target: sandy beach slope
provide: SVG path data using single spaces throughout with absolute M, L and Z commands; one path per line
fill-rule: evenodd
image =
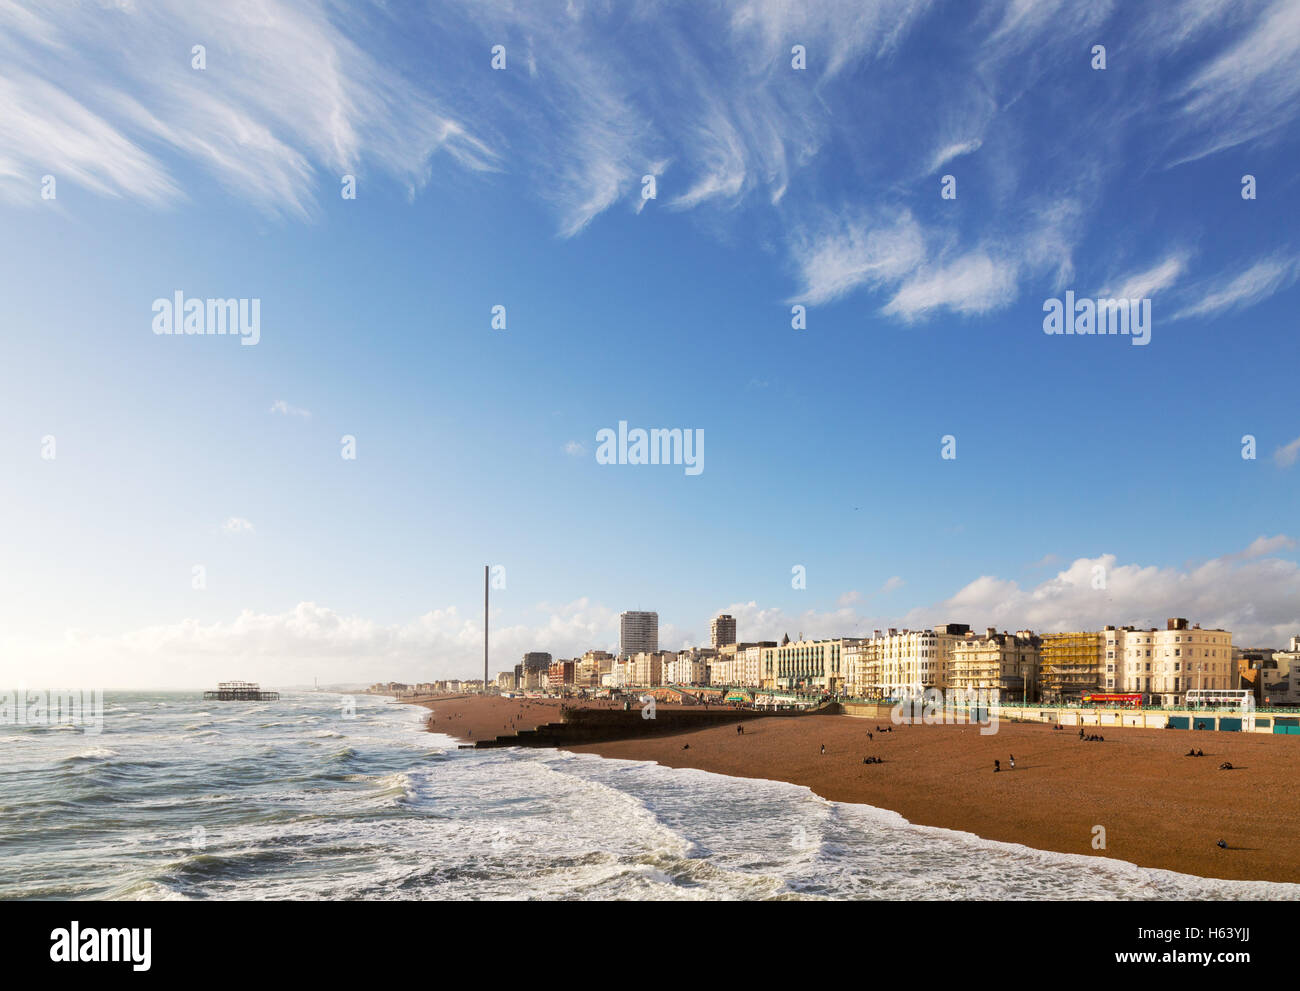
M 982 736 L 977 726 L 904 725 L 882 735 L 874 729 L 891 725 L 887 717 L 814 716 L 799 718 L 766 718 L 747 722 L 742 736 L 730 725 L 662 737 L 573 746 L 575 752 L 800 784 L 830 800 L 894 810 L 913 823 L 971 832 L 981 837 L 1055 851 L 1117 858 L 1146 866 L 1209 877 L 1300 882 L 1300 737 L 1169 730 L 1103 729 L 1104 742 L 1080 742 L 1077 730 L 1054 731 L 1049 725 L 1001 723 L 996 734 Z M 433 709 L 431 730 L 475 741 L 560 718 L 558 701 L 463 698 L 421 702 Z M 1105 830 L 1105 849 L 1093 848 L 1098 825 Z M 1205 751 L 1202 759 L 1184 756 L 1192 746 Z M 880 757 L 884 763 L 863 765 L 867 755 Z M 1002 772 L 993 773 L 994 759 L 1001 760 Z M 1226 760 L 1234 770 L 1218 769 Z

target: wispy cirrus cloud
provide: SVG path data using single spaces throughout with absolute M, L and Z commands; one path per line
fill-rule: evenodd
M 982 314 L 1008 305 L 1014 300 L 1017 288 L 1018 265 L 1012 260 L 995 256 L 982 249 L 976 249 L 949 262 L 922 269 L 906 280 L 883 310 L 884 314 L 899 316 L 909 321 L 923 317 L 939 307 L 964 315 Z
M 272 213 L 306 218 L 313 213 L 317 186 L 325 182 L 334 192 L 343 173 L 386 172 L 414 188 L 427 179 L 430 157 L 441 151 L 463 167 L 479 171 L 496 167 L 495 153 L 429 95 L 352 39 L 360 22 L 337 23 L 337 12 L 320 2 L 271 0 L 258 5 L 196 5 L 177 0 L 143 0 L 111 7 L 47 7 L 19 13 L 7 3 L 0 19 L 19 28 L 0 39 L 0 96 L 17 112 L 4 114 L 0 135 L 6 138 L 0 166 L 10 200 L 27 194 L 40 174 L 50 171 L 103 194 L 127 195 L 154 203 L 182 196 L 181 171 L 196 164 L 234 194 Z M 195 44 L 206 49 L 206 68 L 191 67 Z
M 802 291 L 790 300 L 816 304 L 833 301 L 861 287 L 874 288 L 896 284 L 919 266 L 927 256 L 923 230 L 909 210 L 901 209 L 892 215 L 827 216 L 818 229 L 804 233 L 795 240 L 794 254 L 803 282 Z
M 1109 285 L 1098 294 L 1102 297 L 1113 298 L 1138 299 L 1149 297 L 1158 292 L 1174 285 L 1186 270 L 1188 258 L 1187 252 L 1179 252 L 1171 255 L 1149 269 L 1129 275 L 1122 280 Z
M 1200 287 L 1200 299 L 1186 306 L 1174 315 L 1174 319 L 1213 315 L 1225 311 L 1251 306 L 1293 285 L 1300 274 L 1300 255 L 1275 255 L 1257 261 L 1235 275 L 1213 279 Z
M 176 0 L 143 0 L 114 7 L 0 6 L 0 98 L 10 110 L 0 120 L 0 198 L 34 202 L 39 176 L 48 171 L 101 194 L 160 204 L 194 195 L 196 166 L 238 197 L 276 215 L 310 219 L 344 173 L 388 177 L 415 193 L 439 170 L 511 174 L 552 207 L 559 235 L 572 238 L 613 207 L 728 213 L 755 206 L 780 228 L 772 246 L 789 257 L 803 302 L 819 304 L 861 292 L 878 295 L 879 313 L 903 321 L 994 312 L 1040 282 L 1058 289 L 1075 274 L 1077 250 L 1097 222 L 1105 184 L 1133 174 L 1130 147 L 1175 107 L 1182 125 L 1165 165 L 1275 134 L 1300 111 L 1300 11 L 1288 2 L 1188 0 L 1151 8 L 1008 0 L 961 12 L 924 0 L 828 1 L 746 0 L 728 7 L 649 0 L 630 7 L 573 0 L 453 0 L 398 19 L 378 6 L 343 10 L 323 0 L 269 0 L 261 5 L 195 5 Z M 1123 58 L 1105 73 L 1089 72 L 1083 38 L 1109 39 L 1113 57 L 1127 44 L 1181 57 L 1168 79 L 1123 72 Z M 1181 316 L 1251 305 L 1287 282 L 1263 263 L 1182 310 Z M 958 33 L 942 64 L 914 65 L 901 57 L 940 12 Z M 1187 258 L 1178 247 L 1119 287 L 1157 291 L 1185 282 Z M 1062 114 L 1046 80 L 1059 65 L 1072 65 L 1088 88 L 1084 112 Z M 936 188 L 913 188 L 913 178 L 959 168 L 962 188 L 986 213 L 939 204 Z M 412 27 L 446 38 L 434 68 L 409 46 Z M 487 52 L 503 43 L 510 68 L 492 72 Z M 646 173 L 660 180 L 655 202 L 639 195 Z M 192 45 L 206 45 L 207 69 L 190 68 Z M 806 49 L 807 70 L 790 65 L 795 44 Z
M 1228 46 L 1195 71 L 1180 95 L 1186 136 L 1181 143 L 1184 149 L 1172 164 L 1181 164 L 1273 134 L 1288 126 L 1300 113 L 1300 7 L 1289 0 L 1277 0 L 1270 4 L 1248 4 L 1226 13 L 1246 12 L 1258 15 L 1229 41 Z M 1223 3 L 1191 3 L 1183 5 L 1198 15 L 1195 22 L 1197 28 L 1223 28 Z M 1229 18 L 1227 24 L 1235 28 L 1239 23 Z

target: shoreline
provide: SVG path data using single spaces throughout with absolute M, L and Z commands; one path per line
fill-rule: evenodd
M 1291 824 L 1300 820 L 1300 745 L 1295 737 L 1206 731 L 1103 728 L 1104 743 L 1079 741 L 1077 733 L 1037 723 L 1001 723 L 996 734 L 981 736 L 976 725 L 898 725 L 889 733 L 873 733 L 890 720 L 837 715 L 761 717 L 746 721 L 743 736 L 730 724 L 659 736 L 567 745 L 556 749 L 722 774 L 732 778 L 775 781 L 802 786 L 825 800 L 893 812 L 909 823 L 1050 852 L 1097 857 L 1212 879 L 1300 883 L 1300 859 Z M 469 743 L 560 718 L 559 701 L 463 697 L 402 700 L 434 710 L 426 728 Z M 1184 757 L 1190 746 L 1204 751 L 1204 758 Z M 880 756 L 882 763 L 863 765 L 863 756 Z M 1224 760 L 1233 764 L 1231 772 L 1218 770 Z M 993 760 L 1001 760 L 1002 772 L 993 773 Z

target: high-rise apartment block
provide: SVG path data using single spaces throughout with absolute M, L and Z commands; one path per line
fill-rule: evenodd
M 737 626 L 735 618 L 726 614 L 720 614 L 711 621 L 711 646 L 716 649 L 729 644 L 737 643 Z
M 658 651 L 658 616 L 656 612 L 628 611 L 620 614 L 620 657 L 629 657 L 639 653 L 653 653 Z

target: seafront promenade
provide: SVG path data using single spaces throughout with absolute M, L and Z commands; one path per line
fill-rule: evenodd
M 1098 727 L 1220 731 L 1286 735 L 1300 735 L 1300 713 L 1295 710 L 1248 710 L 1244 713 L 1240 707 L 1215 709 L 1159 708 L 1126 709 L 1122 708 L 1003 704 L 995 710 L 999 721 L 1043 723 L 1068 727 Z M 844 702 L 841 709 L 845 715 L 873 719 L 889 719 L 896 706 L 886 703 Z M 988 710 L 982 710 L 973 716 L 966 708 L 936 708 L 933 713 L 933 722 L 988 722 Z M 904 710 L 909 714 L 913 711 L 909 704 Z

